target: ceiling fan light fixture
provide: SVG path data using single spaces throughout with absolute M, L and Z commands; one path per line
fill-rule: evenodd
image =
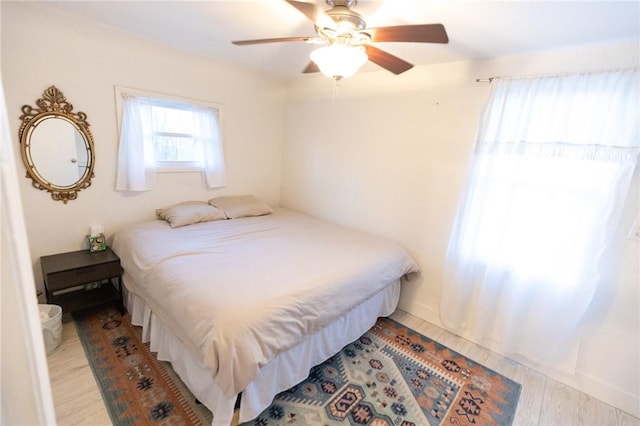
M 363 46 L 351 46 L 340 44 L 332 44 L 312 51 L 310 56 L 312 61 L 317 64 L 321 72 L 325 75 L 338 81 L 351 76 L 356 73 L 359 68 L 367 62 L 368 57 Z

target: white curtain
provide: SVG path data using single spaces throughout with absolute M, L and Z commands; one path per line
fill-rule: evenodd
M 154 153 L 151 111 L 151 103 L 146 99 L 130 96 L 125 96 L 123 105 L 122 118 L 118 159 L 116 189 L 126 191 L 142 191 L 151 190 L 155 184 L 156 178 L 155 158 Z
M 196 141 L 198 148 L 203 154 L 203 169 L 206 184 L 210 188 L 217 188 L 225 185 L 225 172 L 224 159 L 219 122 L 218 112 L 210 108 L 194 107 L 193 111 L 194 115 L 194 123 L 197 130 L 196 137 Z
M 441 319 L 444 325 L 463 334 L 470 334 L 480 342 L 507 355 L 570 372 L 574 371 L 581 324 L 598 286 L 608 272 L 607 266 L 616 249 L 614 238 L 638 160 L 640 143 L 639 112 L 640 72 L 628 70 L 565 76 L 494 81 L 490 98 L 483 115 L 477 138 L 468 184 L 457 214 L 448 248 L 441 306 Z
M 118 158 L 117 177 L 116 189 L 127 191 L 144 191 L 152 189 L 156 181 L 156 166 L 153 139 L 154 135 L 152 111 L 153 106 L 169 107 L 189 111 L 193 116 L 193 131 L 192 135 L 201 158 L 201 163 L 206 185 L 210 188 L 217 188 L 225 185 L 225 173 L 224 160 L 218 111 L 212 108 L 172 101 L 134 96 L 125 96 L 123 105 L 122 120 Z

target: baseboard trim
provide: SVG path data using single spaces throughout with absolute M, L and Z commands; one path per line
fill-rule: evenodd
M 538 372 L 554 380 L 576 389 L 588 395 L 627 413 L 635 417 L 640 418 L 640 397 L 627 392 L 601 380 L 579 372 L 573 375 L 568 375 L 565 373 L 548 369 L 544 369 L 539 366 L 531 365 L 521 362 L 521 364 Z M 404 300 L 400 299 L 399 308 L 421 319 L 446 330 L 440 321 L 439 312 L 435 309 L 418 302 L 411 300 Z M 467 336 L 460 336 L 483 347 L 487 347 L 479 342 L 477 342 Z
M 640 418 L 640 397 L 631 394 L 610 384 L 588 375 L 578 374 L 577 377 L 582 381 L 583 385 L 580 390 L 585 393 L 625 412 L 635 417 Z
M 402 293 L 399 304 L 399 308 L 419 318 L 437 326 L 444 328 L 441 324 L 438 311 L 421 303 L 414 301 L 409 300 L 409 301 L 402 299 Z

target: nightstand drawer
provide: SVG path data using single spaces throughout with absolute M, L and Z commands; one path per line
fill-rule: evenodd
M 46 284 L 49 291 L 52 292 L 72 287 L 122 275 L 122 269 L 118 261 L 110 263 L 93 265 L 80 268 L 57 272 L 49 274 L 46 278 Z

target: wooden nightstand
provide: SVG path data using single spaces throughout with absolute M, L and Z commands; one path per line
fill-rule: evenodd
M 93 252 L 82 250 L 40 257 L 46 294 L 47 303 L 61 306 L 64 312 L 71 312 L 113 300 L 117 301 L 120 308 L 124 314 L 124 308 L 122 290 L 122 270 L 119 257 L 109 248 L 103 251 Z

